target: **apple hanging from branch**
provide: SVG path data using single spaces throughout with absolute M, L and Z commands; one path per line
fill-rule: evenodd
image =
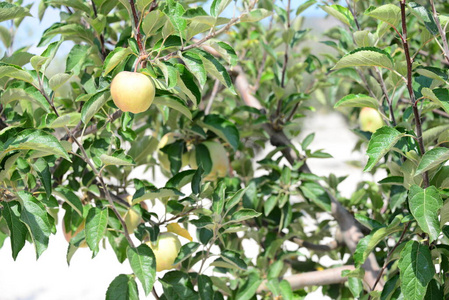
M 181 247 L 181 243 L 177 235 L 173 233 L 169 232 L 164 232 L 159 234 L 157 242 L 154 245 L 151 241 L 146 243 L 152 250 L 154 254 L 156 261 L 156 271 L 159 272 L 165 270 L 169 270 L 177 267 L 173 264 L 178 254 Z
M 374 132 L 378 129 L 383 126 L 384 123 L 381 116 L 377 110 L 373 108 L 369 107 L 365 107 L 361 109 L 359 116 L 359 121 L 361 130 L 370 132 Z
M 155 96 L 155 87 L 153 81 L 147 76 L 141 73 L 125 71 L 122 71 L 115 76 L 111 84 L 110 89 L 112 98 L 116 106 L 123 111 L 126 112 L 138 113 L 146 111 L 151 105 Z

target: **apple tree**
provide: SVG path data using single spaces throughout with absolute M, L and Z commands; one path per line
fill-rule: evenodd
M 14 260 L 28 242 L 33 245 L 37 259 L 51 244 L 51 237 L 58 230 L 65 231 L 68 263 L 80 248 L 88 248 L 96 257 L 106 245 L 114 250 L 118 263 L 130 264 L 133 274 L 118 274 L 105 293 L 107 299 L 139 299 L 139 292 L 161 299 L 301 299 L 321 285 L 323 294 L 335 299 L 444 299 L 448 293 L 449 243 L 447 192 L 449 109 L 448 77 L 449 49 L 446 37 L 449 5 L 443 1 L 348 1 L 345 6 L 324 1 L 214 0 L 206 11 L 202 0 L 44 0 L 24 6 L 21 1 L 0 1 L 0 37 L 6 51 L 0 63 L 0 247 L 11 247 Z M 311 151 L 314 135 L 300 136 L 305 115 L 313 115 L 319 105 L 344 113 L 359 139 L 355 151 L 366 151 L 368 159 L 359 166 L 367 172 L 386 174 L 380 182 L 360 181 L 351 198 L 342 196 L 340 185 L 345 177 L 315 175 L 307 160 L 330 158 L 326 150 Z M 49 8 L 58 10 L 60 19 L 45 30 L 38 44 L 39 54 L 31 54 L 27 48 L 14 49 L 15 30 L 30 18 L 42 18 Z M 305 10 L 315 6 L 340 23 L 318 36 L 304 26 Z M 71 47 L 56 73 L 51 67 L 62 47 Z M 253 259 L 246 256 L 247 240 L 256 246 L 257 257 Z M 324 256 L 339 263 L 324 266 L 320 262 Z M 155 174 L 164 176 L 163 185 L 155 184 Z M 30 14 L 31 5 L 39 5 L 37 17 Z M 154 286 L 163 286 L 159 295 Z

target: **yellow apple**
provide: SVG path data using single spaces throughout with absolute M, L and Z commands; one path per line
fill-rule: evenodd
M 132 199 L 132 195 L 127 195 L 126 200 L 130 206 L 129 208 L 119 207 L 117 207 L 118 210 L 120 214 L 124 220 L 126 225 L 128 234 L 132 234 L 141 222 L 142 220 L 141 216 L 137 210 L 133 208 Z M 147 208 L 146 204 L 142 201 L 141 207 L 145 206 Z
M 210 181 L 215 181 L 219 177 L 224 177 L 228 174 L 229 166 L 229 160 L 225 149 L 222 144 L 212 141 L 206 141 L 201 144 L 206 146 L 209 152 L 212 163 L 212 167 L 210 172 L 203 180 Z M 193 169 L 197 168 L 196 154 L 192 151 L 190 158 L 190 165 Z
M 160 150 L 161 149 L 167 145 L 171 144 L 177 140 L 178 139 L 180 139 L 180 135 L 171 131 L 163 136 L 159 142 L 158 147 L 158 157 L 160 165 L 165 171 L 170 172 L 170 163 L 168 155 Z M 189 155 L 187 152 L 182 154 L 182 164 L 181 168 L 187 165 L 189 161 Z
M 140 215 L 137 211 L 132 208 L 129 208 L 124 215 L 124 218 L 127 229 L 128 234 L 132 234 L 137 228 L 141 221 L 142 220 Z
M 361 130 L 370 132 L 374 132 L 378 129 L 383 126 L 383 121 L 381 116 L 377 110 L 373 108 L 367 107 L 365 107 L 361 109 L 359 116 L 359 121 Z
M 125 112 L 139 113 L 147 110 L 153 102 L 155 95 L 155 87 L 151 79 L 145 75 L 141 73 L 125 71 L 122 71 L 115 76 L 111 84 L 110 89 L 112 98 L 116 106 Z
M 85 226 L 85 221 L 83 221 L 74 232 L 72 231 L 70 231 L 68 232 L 65 227 L 65 222 L 62 222 L 62 226 L 63 234 L 66 240 L 66 241 L 70 243 L 71 240 L 83 230 L 84 230 Z M 80 249 L 81 248 L 85 248 L 87 247 L 87 243 L 85 239 L 79 244 Z
M 180 241 L 177 235 L 173 233 L 169 232 L 162 232 L 159 236 L 157 241 L 155 245 L 148 241 L 147 244 L 152 250 L 155 256 L 156 262 L 156 271 L 158 272 L 175 268 L 176 267 L 173 263 L 178 255 L 181 245 Z

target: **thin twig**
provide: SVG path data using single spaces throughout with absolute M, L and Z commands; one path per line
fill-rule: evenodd
M 389 96 L 389 94 L 386 88 L 382 73 L 378 67 L 375 68 L 379 78 L 378 80 L 380 84 L 381 88 L 383 92 L 389 108 L 390 116 L 393 126 L 396 126 L 396 122 L 395 118 L 394 113 L 392 102 Z
M 240 22 L 241 18 L 249 13 L 253 7 L 257 4 L 258 0 L 254 0 L 249 6 L 247 11 L 243 13 L 239 16 L 231 19 L 228 24 L 216 31 L 212 32 L 211 32 L 206 36 L 192 44 L 175 51 L 172 52 L 166 55 L 159 58 L 159 60 L 166 61 L 167 61 L 175 57 L 180 53 L 196 48 L 200 47 L 202 44 L 211 39 L 222 33 L 227 31 L 235 24 L 239 22 Z
M 414 115 L 416 131 L 418 141 L 418 145 L 422 156 L 425 154 L 425 149 L 423 141 L 422 131 L 422 127 L 420 114 L 418 108 L 418 101 L 416 101 L 415 95 L 413 90 L 412 71 L 413 73 L 412 66 L 413 62 L 411 58 L 409 49 L 407 32 L 406 15 L 406 0 L 401 0 L 400 3 L 401 9 L 402 29 L 402 33 L 400 36 L 403 46 L 406 58 L 407 68 L 407 80 L 406 82 L 408 91 L 412 105 Z M 425 188 L 429 186 L 428 172 L 424 172 L 422 178 L 423 176 L 423 184 Z
M 392 254 L 400 244 L 402 241 L 411 223 L 411 221 L 407 223 L 399 239 L 392 249 L 389 252 L 383 266 L 378 275 L 374 284 L 371 288 L 371 291 L 374 291 L 383 274 L 389 263 L 389 260 Z M 368 298 L 368 300 L 372 299 L 371 298 L 371 294 Z
M 102 58 L 104 60 L 106 58 L 105 41 L 103 33 L 99 34 L 100 45 Z M 92 0 L 91 2 L 94 13 L 95 18 L 98 18 L 97 9 L 94 1 Z
M 139 49 L 141 55 L 145 54 L 145 49 L 142 42 L 142 37 L 139 28 L 140 28 L 139 21 L 138 13 L 137 13 L 134 0 L 129 0 L 132 12 L 133 15 L 129 17 L 132 17 L 134 21 L 134 27 L 136 30 L 136 39 Z
M 442 27 L 439 19 L 438 16 L 435 5 L 433 0 L 429 0 L 431 5 L 434 18 L 436 24 L 441 37 L 442 42 L 443 46 L 443 54 L 449 64 L 449 48 L 448 43 L 446 38 L 446 34 Z
M 281 75 L 281 80 L 280 84 L 281 88 L 285 88 L 286 82 L 285 84 L 285 80 L 287 68 L 289 57 L 289 41 L 285 41 L 285 47 L 284 60 Z M 287 2 L 286 14 L 287 18 L 287 31 L 289 30 L 291 26 L 290 19 L 290 11 L 291 1 L 289 0 Z M 283 103 L 283 98 L 281 97 L 278 102 L 277 106 L 276 115 L 279 119 L 282 109 Z
M 210 96 L 206 107 L 205 109 L 205 113 L 206 115 L 209 114 L 211 108 L 215 98 L 218 92 L 220 86 L 220 82 L 221 81 L 217 80 L 215 82 Z

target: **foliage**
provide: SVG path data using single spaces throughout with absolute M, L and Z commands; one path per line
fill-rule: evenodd
M 332 298 L 397 299 L 443 299 L 447 294 L 449 220 L 447 199 L 449 90 L 448 72 L 449 52 L 446 36 L 449 4 L 405 2 L 386 4 L 379 0 L 348 2 L 349 7 L 322 2 L 319 7 L 341 23 L 318 37 L 328 52 L 320 54 L 308 44 L 315 37 L 304 26 L 303 12 L 318 1 L 310 0 L 292 8 L 295 1 L 213 0 L 209 11 L 204 11 L 201 0 L 109 0 L 41 0 L 37 17 L 41 18 L 50 7 L 59 11 L 60 21 L 49 26 L 37 45 L 43 49 L 39 56 L 13 47 L 14 32 L 30 15 L 30 6 L 22 6 L 22 1 L 0 2 L 0 21 L 4 21 L 0 34 L 6 53 L 0 63 L 1 96 L 0 141 L 0 247 L 8 237 L 14 260 L 28 241 L 34 245 L 37 259 L 49 246 L 50 237 L 63 225 L 68 234 L 67 263 L 86 244 L 94 256 L 100 255 L 103 242 L 111 245 L 120 263 L 129 261 L 134 274 L 117 274 L 105 294 L 107 299 L 139 299 L 139 287 L 148 296 L 157 283 L 164 289 L 159 299 L 255 299 L 257 294 L 264 299 L 300 299 L 322 284 L 322 293 Z M 387 124 L 372 134 L 354 129 L 360 139 L 357 149 L 367 149 L 366 172 L 383 171 L 388 175 L 379 182 L 362 181 L 351 198 L 342 197 L 339 185 L 344 179 L 331 174 L 326 177 L 317 176 L 308 168 L 307 159 L 331 157 L 324 150 L 310 151 L 314 134 L 298 139 L 304 115 L 315 111 L 314 106 L 334 107 L 354 123 L 362 106 L 377 109 Z M 120 112 L 111 99 L 109 85 L 120 71 L 137 71 L 149 76 L 156 86 L 156 97 L 150 109 L 142 113 Z M 159 234 L 168 230 L 190 240 L 182 245 L 173 270 L 157 274 L 154 252 L 145 243 L 156 242 Z M 210 176 L 217 159 L 210 141 L 223 145 L 229 162 L 225 177 Z M 64 68 L 53 74 L 48 69 L 62 45 L 71 47 Z M 138 168 L 163 173 L 165 186 L 155 186 L 147 176 L 136 178 L 132 171 Z M 348 270 L 336 273 L 318 262 L 323 256 L 343 261 Z M 245 256 L 244 240 L 251 240 L 258 246 L 255 260 Z M 297 280 L 314 274 L 316 270 L 323 270 L 310 285 Z M 229 18 L 222 12 L 236 4 L 236 14 Z M 158 146 L 166 133 L 172 133 L 173 140 Z M 164 212 L 153 210 L 157 202 L 164 204 Z M 270 143 L 275 147 L 268 153 L 261 151 Z M 336 241 L 324 246 L 324 239 Z M 319 278 L 335 278 L 324 283 Z M 309 248 L 306 256 L 301 248 Z

